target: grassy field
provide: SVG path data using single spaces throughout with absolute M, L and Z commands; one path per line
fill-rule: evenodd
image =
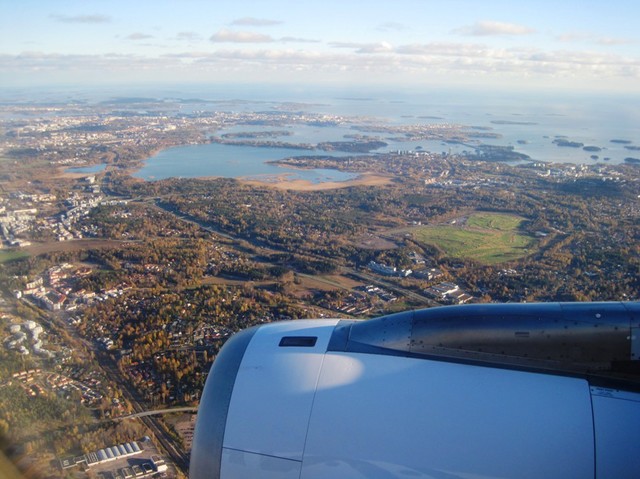
M 470 216 L 467 220 L 466 225 L 471 228 L 477 228 L 490 230 L 511 231 L 518 229 L 523 221 L 523 218 L 511 215 L 490 213 L 480 213 Z
M 0 251 L 0 264 L 27 257 L 29 256 L 29 253 L 22 251 Z
M 477 213 L 468 218 L 465 225 L 427 226 L 412 229 L 411 233 L 416 240 L 428 244 L 434 245 L 444 252 L 447 256 L 472 259 L 485 264 L 496 264 L 520 258 L 534 252 L 536 243 L 534 239 L 517 231 L 524 219 L 513 215 L 486 213 Z

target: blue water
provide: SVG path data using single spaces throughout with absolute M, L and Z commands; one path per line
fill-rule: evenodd
M 297 102 L 289 110 L 315 114 L 342 115 L 365 124 L 369 121 L 395 126 L 411 124 L 436 124 L 445 123 L 469 126 L 487 127 L 502 137 L 497 139 L 477 139 L 476 142 L 504 146 L 513 146 L 516 151 L 529 155 L 533 160 L 555 163 L 593 164 L 597 161 L 618 164 L 628 157 L 639 157 L 640 153 L 626 149 L 623 144 L 611 143 L 611 139 L 623 139 L 640 146 L 640 99 L 612 95 L 604 96 L 540 93 L 533 95 L 498 92 L 430 91 L 410 92 L 388 91 L 363 92 L 357 91 L 325 91 L 244 90 L 226 98 L 247 98 L 241 102 L 207 102 L 185 105 L 183 109 L 218 111 L 283 111 L 284 102 Z M 146 179 L 158 179 L 173 176 L 212 176 L 237 177 L 286 174 L 312 181 L 342 181 L 351 177 L 340 172 L 295 170 L 266 165 L 265 161 L 300 155 L 326 154 L 320 151 L 261 148 L 212 144 L 168 149 L 149 159 L 136 176 Z M 361 134 L 379 138 L 390 144 L 377 152 L 420 149 L 440 153 L 461 153 L 470 147 L 434 141 L 390 141 L 396 135 L 352 130 L 348 123 L 340 126 L 324 127 L 304 125 L 269 126 L 235 125 L 214 133 L 288 130 L 291 134 L 272 138 L 279 141 L 296 144 L 346 140 L 345 135 Z M 597 153 L 578 148 L 558 146 L 552 142 L 558 137 L 603 149 Z M 220 99 L 223 91 L 190 91 L 193 96 L 210 100 Z M 517 122 L 521 124 L 507 124 L 503 122 Z
M 390 125 L 447 123 L 469 126 L 489 127 L 491 132 L 503 135 L 498 139 L 477 139 L 482 143 L 505 146 L 514 146 L 515 150 L 528 155 L 535 161 L 566 163 L 594 163 L 590 155 L 598 155 L 601 162 L 606 156 L 612 164 L 622 163 L 626 157 L 639 157 L 640 153 L 625 149 L 623 144 L 611 143 L 612 139 L 630 140 L 632 145 L 640 146 L 640 98 L 610 95 L 605 96 L 539 93 L 535 95 L 495 92 L 440 91 L 436 92 L 409 92 L 405 94 L 394 92 L 370 98 L 335 99 L 332 105 L 312 107 L 313 111 L 324 113 L 352 114 L 386 120 Z M 392 143 L 386 150 L 400 149 L 409 150 L 420 146 L 426 151 L 458 153 L 469 148 L 464 146 L 445 144 L 438 141 Z M 580 148 L 560 147 L 552 142 L 558 136 L 589 146 L 596 146 L 603 149 L 599 152 L 588 152 Z M 496 124 L 495 121 L 526 123 L 530 124 Z
M 172 177 L 217 177 L 257 179 L 267 179 L 285 176 L 289 179 L 295 180 L 299 179 L 315 183 L 339 181 L 347 181 L 357 177 L 357 174 L 325 169 L 315 169 L 311 170 L 287 168 L 280 167 L 266 162 L 293 156 L 311 155 L 319 153 L 307 150 L 278 148 L 267 148 L 230 145 L 211 143 L 212 144 L 192 145 L 170 148 L 162 151 L 150 158 L 140 170 L 136 172 L 133 176 L 147 180 L 157 180 Z
M 478 143 L 515 147 L 516 151 L 529 155 L 533 160 L 557 163 L 593 164 L 597 161 L 618 164 L 628 157 L 640 158 L 640 152 L 626 149 L 623 144 L 611 143 L 612 139 L 628 140 L 632 146 L 640 146 L 640 96 L 592 95 L 565 93 L 539 93 L 535 94 L 435 89 L 415 91 L 382 88 L 375 90 L 314 88 L 310 87 L 270 88 L 263 85 L 250 86 L 194 85 L 146 90 L 144 96 L 175 102 L 182 98 L 199 98 L 203 101 L 180 103 L 180 113 L 188 113 L 193 111 L 272 112 L 294 111 L 314 114 L 341 115 L 351 120 L 343 125 L 327 127 L 295 124 L 279 126 L 264 126 L 232 124 L 213 134 L 243 131 L 286 130 L 293 133 L 272 139 L 295 144 L 348 140 L 344 135 L 361 134 L 379 138 L 390 145 L 377 152 L 421 149 L 425 151 L 459 153 L 470 148 L 466 146 L 447 144 L 440 141 L 417 141 L 395 142 L 389 139 L 398 135 L 352 130 L 351 125 L 371 122 L 397 126 L 412 124 L 438 124 L 442 123 L 489 128 L 502 136 L 498 139 L 476 139 Z M 149 180 L 171 177 L 263 177 L 286 175 L 293 179 L 305 179 L 313 182 L 349 180 L 355 175 L 337 171 L 299 170 L 268 165 L 266 161 L 301 155 L 342 155 L 334 152 L 208 144 L 170 148 L 148 159 L 135 176 Z M 588 152 L 580 148 L 560 147 L 552 142 L 558 137 L 601 148 L 601 152 Z M 107 97 L 137 95 L 137 91 L 118 90 L 109 93 Z M 68 170 L 91 174 L 103 170 L 101 166 Z M 91 99 L 100 98 L 101 93 L 93 92 Z M 528 124 L 504 124 L 504 122 L 519 122 Z

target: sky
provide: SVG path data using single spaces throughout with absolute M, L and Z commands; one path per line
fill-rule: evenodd
M 518 90 L 604 91 L 620 93 L 640 93 L 640 3 L 636 0 L 474 0 L 310 0 L 0 0 L 0 86 L 89 85 L 163 83 L 255 84 L 292 85 L 304 84 L 407 87 L 452 86 Z

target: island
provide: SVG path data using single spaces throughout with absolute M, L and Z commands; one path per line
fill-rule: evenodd
M 268 130 L 264 131 L 237 132 L 229 133 L 225 133 L 221 135 L 221 138 L 228 139 L 234 139 L 238 138 L 242 139 L 263 138 L 275 137 L 288 136 L 292 136 L 293 132 L 286 130 Z
M 556 138 L 558 139 L 553 140 L 552 144 L 553 143 L 560 147 L 580 148 L 584 146 L 584 144 L 580 142 L 572 141 L 560 138 Z
M 502 146 L 482 144 L 476 148 L 477 158 L 486 161 L 506 162 L 530 160 L 530 156 L 520 152 L 516 152 L 513 146 Z

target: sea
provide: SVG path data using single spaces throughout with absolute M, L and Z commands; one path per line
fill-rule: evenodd
M 447 123 L 461 125 L 499 134 L 499 138 L 479 140 L 486 144 L 512 147 L 516 151 L 528 155 L 533 162 L 586 164 L 621 164 L 628 158 L 640 158 L 640 94 L 557 92 L 534 92 L 448 88 L 348 88 L 324 86 L 206 85 L 149 86 L 103 89 L 68 88 L 62 93 L 48 93 L 48 99 L 82 101 L 86 102 L 143 97 L 180 104 L 182 114 L 201 111 L 252 112 L 275 112 L 290 111 L 314 114 L 338 115 L 368 124 L 398 125 Z M 266 162 L 299 155 L 327 155 L 323 152 L 288 148 L 269 148 L 212 143 L 176 147 L 161 151 L 145 161 L 144 166 L 133 175 L 150 181 L 171 177 L 234 177 L 253 178 L 286 177 L 316 182 L 350 180 L 354 174 L 330 170 L 303 170 L 280 167 Z M 287 130 L 287 136 L 269 138 L 289 143 L 316 143 L 324 141 L 345 141 L 347 135 L 360 134 L 381 137 L 389 146 L 373 151 L 382 153 L 399 150 L 459 153 L 470 150 L 468 146 L 437 141 L 398 141 L 389 139 L 392 135 L 353 130 L 350 122 L 343 125 L 326 127 L 303 125 L 267 126 L 238 124 L 211 133 L 218 136 L 225 133 Z M 585 150 L 581 147 L 559 146 L 559 140 L 577 143 L 596 151 Z
M 609 94 L 590 95 L 547 93 L 537 94 L 449 90 L 406 91 L 384 90 L 369 91 L 313 90 L 246 90 L 227 92 L 223 98 L 222 92 L 192 91 L 192 98 L 208 99 L 205 103 L 191 102 L 183 106 L 183 112 L 212 110 L 233 111 L 293 111 L 358 118 L 368 124 L 398 125 L 447 123 L 467 126 L 499 134 L 500 138 L 480 140 L 486 144 L 513 147 L 515 151 L 528 155 L 533 162 L 586 164 L 621 164 L 627 158 L 640 158 L 640 151 L 629 149 L 640 146 L 640 97 Z M 265 162 L 288 157 L 315 154 L 324 156 L 327 152 L 290 149 L 213 144 L 169 148 L 151 157 L 134 176 L 149 180 L 178 176 L 266 177 L 282 175 L 314 182 L 349 180 L 352 174 L 330 170 L 298 170 L 279 167 Z M 289 125 L 284 128 L 270 126 L 236 125 L 215 134 L 285 130 L 289 133 L 272 139 L 290 143 L 315 143 L 323 141 L 345 141 L 347 136 L 356 133 L 375 136 L 380 134 L 353 130 L 349 125 L 324 127 L 304 125 Z M 394 135 L 383 135 L 383 139 L 389 145 L 373 152 L 408 151 L 429 151 L 439 153 L 461 153 L 469 150 L 468 146 L 437 141 L 400 142 L 388 139 Z M 558 146 L 558 139 L 596 148 L 600 151 L 587 151 L 582 147 Z

